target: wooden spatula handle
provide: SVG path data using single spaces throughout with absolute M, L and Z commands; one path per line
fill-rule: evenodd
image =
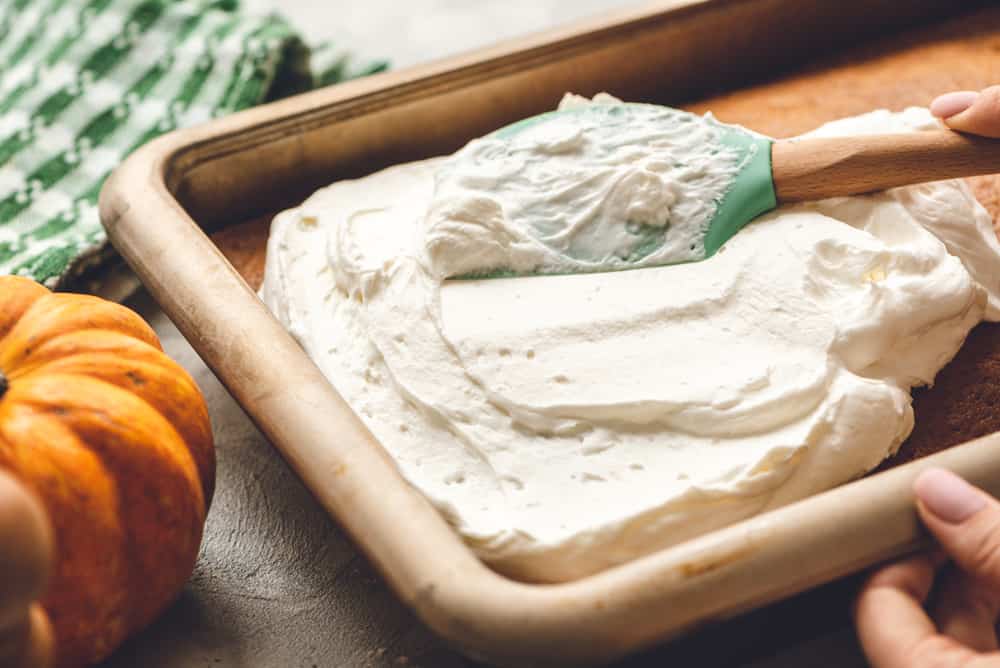
M 772 147 L 772 172 L 778 203 L 785 203 L 859 194 L 923 182 L 1000 172 L 1000 140 L 976 137 L 948 130 L 929 131 L 901 134 L 776 141 Z

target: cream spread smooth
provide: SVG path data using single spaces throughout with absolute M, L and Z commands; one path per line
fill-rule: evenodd
M 500 211 L 479 197 L 434 186 L 442 158 L 388 168 L 363 179 L 335 183 L 274 220 L 261 296 L 392 455 L 406 478 L 427 495 L 484 561 L 521 578 L 558 581 L 588 574 L 859 477 L 894 452 L 913 428 L 910 387 L 931 383 L 979 320 L 1000 318 L 1000 250 L 988 215 L 962 182 L 944 182 L 778 209 L 747 226 L 710 259 L 695 263 L 615 272 L 448 281 L 443 278 L 496 267 L 521 252 L 542 252 L 508 223 L 503 210 L 523 204 L 505 192 Z M 881 111 L 825 125 L 815 135 L 913 131 L 936 126 L 925 109 Z M 631 207 L 626 179 L 618 187 L 596 191 L 619 207 Z M 648 199 L 652 220 L 670 198 L 658 193 Z M 676 193 L 676 179 L 664 178 L 662 191 Z M 569 193 L 548 203 L 583 201 Z

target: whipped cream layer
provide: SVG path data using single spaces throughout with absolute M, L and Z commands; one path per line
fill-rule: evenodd
M 391 168 L 358 180 L 335 183 L 274 220 L 261 296 L 394 458 L 407 479 L 426 494 L 483 560 L 516 577 L 547 581 L 574 579 L 856 478 L 896 451 L 913 426 L 910 388 L 931 383 L 978 321 L 1000 317 L 1000 250 L 988 214 L 960 181 L 920 185 L 877 194 L 780 208 L 749 225 L 707 261 L 613 272 L 478 280 L 444 280 L 445 276 L 487 268 L 496 253 L 508 253 L 504 215 L 493 215 L 490 235 L 461 227 L 482 222 L 475 205 L 465 208 L 434 185 L 441 158 Z M 826 125 L 812 134 L 830 136 L 936 127 L 926 110 L 912 109 L 902 113 L 876 112 Z M 434 225 L 450 201 L 450 225 Z

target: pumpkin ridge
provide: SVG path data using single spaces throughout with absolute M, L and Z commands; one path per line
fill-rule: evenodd
M 153 428 L 147 428 L 149 432 L 160 432 L 161 437 L 157 439 L 160 450 L 173 455 L 180 454 L 179 460 L 172 456 L 172 460 L 199 482 L 195 487 L 201 502 L 204 506 L 204 492 L 199 469 L 189 448 L 182 436 L 167 418 L 146 401 L 124 389 L 100 379 L 87 376 L 70 374 L 46 376 L 45 382 L 55 377 L 66 383 L 75 382 L 91 383 L 105 387 L 100 390 L 96 387 L 86 394 L 100 396 L 119 395 L 103 405 L 81 404 L 67 406 L 63 403 L 65 397 L 56 402 L 46 397 L 25 396 L 20 384 L 12 392 L 12 401 L 41 413 L 58 417 L 64 423 L 71 423 L 74 417 L 92 415 L 100 419 L 105 426 L 117 426 L 139 430 L 141 421 L 136 419 L 127 421 L 115 419 L 119 412 L 125 411 L 108 410 L 107 406 L 119 407 L 122 402 L 131 403 L 147 414 L 146 418 L 159 423 Z M 86 441 L 74 426 L 72 431 L 81 437 L 81 442 L 88 445 Z M 169 435 L 166 439 L 161 435 L 164 431 Z M 172 445 L 166 446 L 165 441 L 172 441 Z M 155 435 L 148 432 L 147 436 Z
M 131 633 L 149 624 L 179 592 L 195 567 L 214 484 L 215 454 L 207 406 L 195 380 L 165 353 L 151 326 L 129 308 L 91 296 L 54 293 L 25 277 L 0 277 L 0 371 L 6 378 L 6 391 L 0 394 L 0 469 L 10 470 L 42 499 L 56 533 L 56 562 L 50 586 L 42 601 L 53 623 L 61 666 L 91 665 L 105 658 Z
M 40 344 L 33 344 L 28 354 L 21 357 L 7 375 L 10 380 L 48 367 L 71 357 L 98 354 L 112 354 L 123 360 L 153 360 L 161 364 L 163 359 L 175 364 L 162 350 L 151 345 L 145 341 L 121 332 L 104 330 L 95 328 L 72 331 L 58 334 Z M 88 343 L 99 343 L 105 345 L 90 347 L 86 347 Z
M 86 330 L 102 330 L 120 333 L 148 344 L 162 351 L 155 333 L 137 314 L 126 307 L 91 296 L 65 293 L 50 293 L 35 300 L 9 330 L 0 349 L 0 366 L 12 367 L 30 356 L 34 349 L 63 333 Z
M 193 571 L 201 536 L 206 508 L 199 472 L 193 456 L 180 435 L 166 419 L 144 401 L 125 390 L 99 380 L 68 375 L 48 376 L 16 386 L 16 402 L 24 407 L 53 416 L 74 433 L 84 447 L 109 469 L 116 472 L 111 482 L 118 492 L 126 543 L 134 546 L 127 569 L 133 574 L 128 585 L 126 608 L 129 623 L 118 640 L 148 624 L 173 597 Z M 157 565 L 165 559 L 178 567 L 169 571 L 158 570 Z M 60 394 L 57 390 L 71 381 L 76 385 L 73 393 Z M 153 461 L 158 462 L 154 478 L 146 474 Z M 79 384 L 91 386 L 81 393 Z
M 122 618 L 128 607 L 126 594 L 131 589 L 126 566 L 121 556 L 127 538 L 120 523 L 121 499 L 112 472 L 101 458 L 83 446 L 80 437 L 54 416 L 41 416 L 20 403 L 6 402 L 0 427 L 0 466 L 15 472 L 44 503 L 53 526 L 59 563 L 43 599 L 65 658 L 79 655 L 78 643 L 116 645 Z M 87 609 L 88 615 L 67 615 L 65 611 Z M 71 545 L 77 548 L 67 552 L 61 545 Z M 62 475 L 67 470 L 73 470 L 74 476 Z M 48 447 L 37 447 L 36 443 L 47 443 Z
M 167 427 L 180 445 L 169 449 L 170 453 L 176 450 L 184 453 L 190 457 L 190 449 L 173 424 L 152 405 L 141 397 L 136 396 L 127 390 L 105 380 L 82 374 L 48 374 L 43 382 L 51 381 L 53 377 L 59 378 L 67 384 L 84 382 L 98 384 L 105 387 L 95 389 L 93 394 L 104 393 L 127 395 L 127 399 L 121 396 L 102 405 L 84 404 L 65 406 L 65 397 L 60 397 L 58 402 L 45 398 L 26 396 L 21 384 L 11 388 L 11 399 L 24 406 L 28 406 L 42 413 L 57 415 L 61 418 L 71 417 L 74 411 L 79 412 L 89 411 L 106 419 L 109 424 L 135 425 L 130 422 L 119 422 L 115 420 L 116 412 L 104 409 L 106 405 L 114 405 L 119 401 L 130 402 L 157 417 L 153 418 L 164 423 L 156 426 L 161 429 Z M 197 466 L 189 472 L 197 473 Z
M 35 375 L 52 374 L 79 376 L 92 379 L 129 392 L 165 419 L 180 436 L 197 467 L 207 510 L 214 495 L 215 463 L 213 437 L 207 406 L 195 381 L 182 367 L 163 353 L 142 342 L 128 339 L 136 344 L 128 351 L 137 353 L 135 358 L 120 359 L 117 352 L 102 350 L 96 353 L 84 351 L 64 357 L 43 360 L 25 370 L 19 369 L 13 380 L 23 381 Z

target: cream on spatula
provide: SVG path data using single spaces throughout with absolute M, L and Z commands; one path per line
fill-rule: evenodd
M 899 186 L 1000 171 L 1000 141 L 974 137 L 947 130 L 837 138 L 774 140 L 715 120 L 663 106 L 628 103 L 580 105 L 528 118 L 470 143 L 444 163 L 438 173 L 435 198 L 427 223 L 432 244 L 435 231 L 447 227 L 453 240 L 455 230 L 493 239 L 496 252 L 472 259 L 454 253 L 442 273 L 462 277 L 603 271 L 698 261 L 712 256 L 749 221 L 781 204 L 867 193 Z

